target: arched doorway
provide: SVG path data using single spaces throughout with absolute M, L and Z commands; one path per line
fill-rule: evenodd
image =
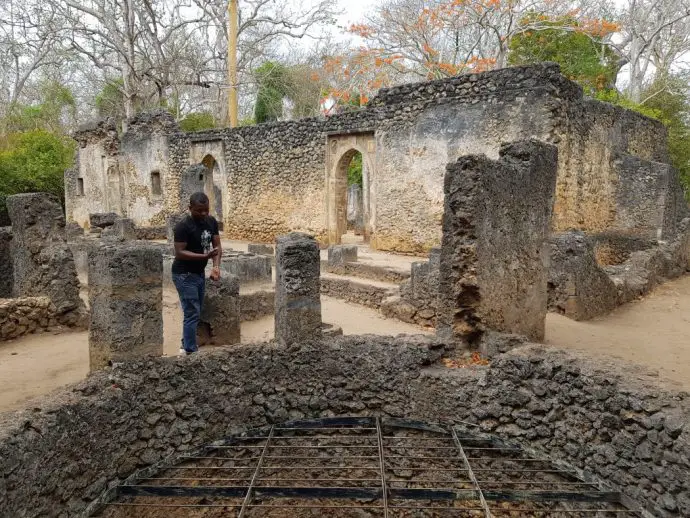
M 343 236 L 347 235 L 347 241 L 353 243 L 369 240 L 372 229 L 373 215 L 371 199 L 371 178 L 373 170 L 373 152 L 374 148 L 373 133 L 329 138 L 327 168 L 327 223 L 329 244 L 338 244 L 343 242 Z
M 222 174 L 218 163 L 212 154 L 207 154 L 203 159 L 201 163 L 207 168 L 210 173 L 203 178 L 203 189 L 209 198 L 210 206 L 210 212 L 219 222 L 223 222 L 222 189 Z

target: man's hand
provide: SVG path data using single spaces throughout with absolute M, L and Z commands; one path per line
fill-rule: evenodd
M 217 281 L 220 279 L 220 269 L 217 267 L 213 267 L 210 274 L 210 279 Z
M 219 250 L 216 247 L 209 252 L 205 254 L 206 259 L 210 259 L 218 255 Z

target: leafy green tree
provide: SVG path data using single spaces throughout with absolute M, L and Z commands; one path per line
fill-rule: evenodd
M 562 73 L 569 78 L 579 83 L 588 95 L 593 95 L 599 91 L 615 88 L 615 81 L 618 70 L 617 57 L 608 45 L 603 44 L 601 38 L 580 27 L 577 20 L 567 16 L 559 17 L 549 20 L 544 14 L 532 13 L 520 21 L 523 26 L 528 27 L 539 21 L 543 28 L 538 30 L 528 29 L 513 36 L 510 40 L 508 62 L 515 65 L 533 64 L 546 61 L 552 61 L 560 64 Z
M 66 123 L 74 121 L 76 112 L 76 101 L 70 89 L 55 81 L 49 81 L 41 85 L 39 92 L 41 104 L 27 105 L 16 104 L 10 110 L 2 125 L 6 132 L 10 133 L 42 129 L 57 133 L 61 132 Z
M 208 112 L 192 112 L 185 116 L 179 123 L 180 127 L 183 131 L 190 132 L 199 131 L 207 129 L 211 129 L 216 126 L 214 118 L 212 114 Z
M 255 108 L 255 119 L 257 123 L 261 123 L 270 121 L 274 121 L 281 117 L 283 113 L 283 100 L 287 95 L 289 91 L 286 78 L 286 69 L 282 64 L 271 61 L 267 61 L 255 70 L 255 76 L 258 86 L 257 98 Z
M 49 192 L 64 200 L 64 171 L 73 165 L 75 143 L 66 136 L 40 129 L 28 131 L 10 134 L 0 140 L 0 223 L 9 224 L 4 200 L 7 196 L 23 192 Z
M 95 105 L 97 110 L 98 116 L 103 118 L 112 117 L 119 122 L 125 119 L 124 100 L 124 83 L 122 79 L 108 80 L 100 92 L 95 96 Z

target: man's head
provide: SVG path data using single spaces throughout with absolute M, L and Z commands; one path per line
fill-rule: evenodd
M 191 195 L 190 200 L 189 210 L 191 215 L 194 220 L 199 221 L 204 220 L 209 214 L 209 198 L 205 193 L 201 192 L 197 192 Z

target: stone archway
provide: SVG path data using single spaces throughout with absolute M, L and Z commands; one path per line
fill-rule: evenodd
M 219 164 L 213 155 L 207 153 L 200 163 L 205 166 L 209 172 L 203 179 L 203 189 L 209 198 L 210 212 L 219 222 L 223 222 L 223 207 L 222 184 L 222 173 Z
M 348 184 L 347 171 L 352 158 L 359 152 L 362 157 L 362 184 L 363 206 L 364 238 L 368 240 L 374 227 L 375 203 L 372 186 L 375 175 L 375 142 L 373 133 L 328 136 L 327 145 L 326 198 L 326 210 L 328 237 L 328 244 L 340 244 L 343 234 L 347 233 L 347 196 Z

